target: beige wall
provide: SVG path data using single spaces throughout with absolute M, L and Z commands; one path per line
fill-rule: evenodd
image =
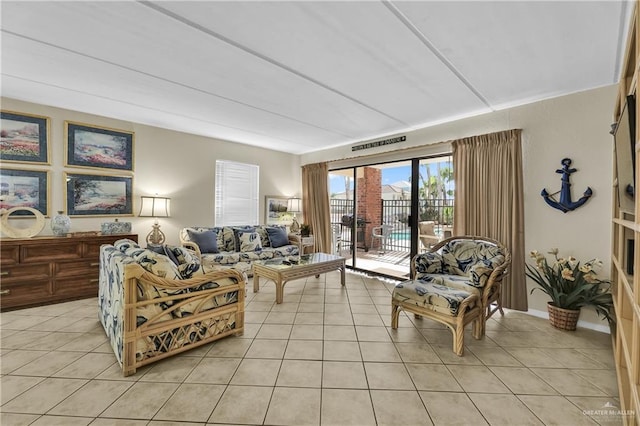
M 534 249 L 544 252 L 553 247 L 558 247 L 563 255 L 572 255 L 583 261 L 596 257 L 604 261 L 603 275 L 608 278 L 610 268 L 612 181 L 612 137 L 609 133 L 617 87 L 609 86 L 506 110 L 406 133 L 407 141 L 399 144 L 361 151 L 360 155 L 378 153 L 457 139 L 463 137 L 514 128 L 522 128 L 525 214 L 525 248 L 527 252 Z M 560 190 L 560 175 L 555 173 L 563 157 L 570 157 L 578 171 L 571 176 L 573 200 L 578 199 L 587 187 L 591 187 L 594 195 L 583 207 L 565 214 L 546 205 L 539 193 L 545 187 L 550 194 Z M 302 164 L 329 161 L 355 156 L 350 146 L 303 155 Z M 529 298 L 529 309 L 546 313 L 547 296 L 537 290 Z M 581 320 L 606 328 L 592 310 L 583 310 Z M 529 289 L 534 287 L 529 281 Z
M 135 146 L 133 182 L 134 204 L 134 216 L 138 214 L 140 206 L 140 196 L 157 194 L 172 198 L 172 218 L 160 219 L 161 228 L 167 236 L 167 243 L 177 244 L 179 228 L 189 225 L 213 226 L 214 222 L 214 193 L 215 161 L 221 159 L 260 165 L 260 223 L 264 222 L 264 199 L 266 195 L 299 196 L 301 185 L 299 157 L 295 155 L 152 127 L 145 125 L 10 99 L 2 98 L 2 109 L 50 117 L 50 166 L 33 166 L 28 164 L 6 163 L 2 167 L 40 169 L 50 170 L 50 215 L 64 208 L 64 172 L 91 173 L 101 173 L 95 169 L 64 167 L 64 121 L 68 120 L 135 132 Z M 72 232 L 99 230 L 101 222 L 112 221 L 115 217 L 100 217 L 90 218 L 72 217 Z M 134 231 L 142 242 L 150 230 L 153 218 L 119 217 L 119 221 L 131 221 Z M 52 235 L 48 218 L 45 228 L 40 235 Z
M 610 262 L 612 177 L 612 138 L 609 133 L 617 86 L 610 86 L 406 133 L 407 141 L 400 144 L 361 151 L 358 155 L 390 152 L 401 148 L 412 147 L 513 128 L 523 128 L 524 197 L 525 201 L 525 249 L 544 251 L 557 246 L 561 253 L 585 260 L 597 257 L 604 261 L 603 276 L 609 276 Z M 63 208 L 63 171 L 82 171 L 64 167 L 63 121 L 70 120 L 134 131 L 136 135 L 134 186 L 134 214 L 139 211 L 139 196 L 158 194 L 172 198 L 172 218 L 160 220 L 169 242 L 176 244 L 178 228 L 186 225 L 213 225 L 214 170 L 216 158 L 260 164 L 261 223 L 264 219 L 264 195 L 300 195 L 300 165 L 356 156 L 349 146 L 298 156 L 86 114 L 3 98 L 1 108 L 51 117 L 52 190 L 51 213 Z M 589 185 L 595 194 L 581 209 L 564 214 L 546 205 L 539 194 L 544 187 L 551 193 L 560 190 L 560 175 L 555 172 L 564 156 L 571 158 L 578 172 L 572 175 L 573 198 L 577 199 Z M 98 230 L 101 222 L 113 219 L 112 218 L 72 218 L 73 231 Z M 143 240 L 151 226 L 153 219 L 132 217 L 120 219 L 133 221 L 133 230 Z M 530 310 L 545 313 L 547 297 L 537 290 L 529 298 Z M 580 320 L 602 329 L 606 328 L 592 311 L 584 309 Z M 42 235 L 51 233 L 48 223 Z

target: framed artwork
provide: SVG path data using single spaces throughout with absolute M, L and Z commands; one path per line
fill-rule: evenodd
M 126 216 L 133 215 L 132 202 L 133 198 L 132 189 L 132 176 L 93 175 L 87 174 L 65 173 L 66 189 L 66 198 L 67 216 L 106 216 L 111 215 Z
M 134 133 L 113 129 L 65 121 L 65 138 L 67 142 L 66 157 L 66 166 L 72 166 L 133 171 Z
M 49 206 L 49 171 L 8 169 L 3 168 L 0 171 L 0 208 L 10 209 L 16 207 L 29 207 L 37 210 L 45 216 L 48 216 Z M 13 214 L 12 217 L 24 216 L 28 217 L 33 216 L 28 211 L 18 211 Z
M 49 164 L 49 146 L 48 142 L 49 128 L 49 118 L 40 116 L 8 111 L 0 111 L 0 160 L 7 162 L 21 162 Z
M 293 218 L 293 214 L 287 211 L 288 197 L 272 196 L 265 196 L 265 209 L 266 213 L 265 224 L 270 225 L 291 225 Z

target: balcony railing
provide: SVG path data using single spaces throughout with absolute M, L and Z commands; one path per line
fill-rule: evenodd
M 385 250 L 396 251 L 410 251 L 410 229 L 408 220 L 411 210 L 411 200 L 381 200 L 381 215 L 383 223 L 392 225 L 393 229 L 386 243 Z M 330 199 L 331 224 L 340 234 L 343 248 L 349 248 L 352 243 L 352 222 L 346 223 L 342 220 L 346 217 L 353 217 L 354 200 Z M 432 199 L 419 201 L 419 221 L 433 220 L 438 225 L 436 229 L 443 225 L 452 224 L 454 199 Z M 359 242 L 358 247 L 363 247 L 365 227 L 361 221 L 361 226 L 356 227 L 357 234 L 356 238 Z M 382 224 L 377 223 L 372 225 L 377 226 Z M 361 217 L 362 222 L 367 218 Z

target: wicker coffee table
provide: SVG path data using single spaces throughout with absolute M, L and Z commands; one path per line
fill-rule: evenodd
M 315 253 L 299 256 L 293 256 L 286 258 L 258 261 L 253 261 L 253 289 L 254 293 L 259 292 L 259 284 L 260 276 L 274 281 L 276 288 L 276 303 L 280 304 L 283 300 L 284 285 L 289 281 L 296 279 L 312 276 L 318 276 L 321 274 L 336 270 L 341 270 L 341 284 L 345 286 L 345 258 L 329 254 L 321 253 Z

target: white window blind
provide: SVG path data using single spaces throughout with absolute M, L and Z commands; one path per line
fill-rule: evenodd
M 259 166 L 255 165 L 222 160 L 216 160 L 215 202 L 215 226 L 254 225 L 259 223 Z

